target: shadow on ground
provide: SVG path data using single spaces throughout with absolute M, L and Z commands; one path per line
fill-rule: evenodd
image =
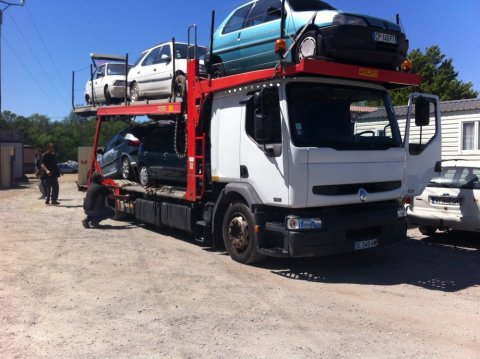
M 480 285 L 480 240 L 472 237 L 460 237 L 449 234 L 421 239 L 408 238 L 399 243 L 386 247 L 360 252 L 328 257 L 315 258 L 293 259 L 283 261 L 276 259 L 269 259 L 261 266 L 278 275 L 295 280 L 302 280 L 326 283 L 348 283 L 374 285 L 389 285 L 408 284 L 417 286 L 427 289 L 448 292 L 453 292 L 474 286 Z

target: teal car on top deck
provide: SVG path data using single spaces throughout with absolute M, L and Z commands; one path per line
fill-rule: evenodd
M 297 62 L 304 57 L 318 57 L 328 60 L 392 69 L 396 68 L 405 60 L 408 48 L 408 40 L 398 24 L 383 19 L 337 10 L 326 2 L 318 0 L 287 0 L 285 6 L 285 28 L 287 49 L 293 44 L 296 37 L 298 38 L 291 51 L 286 55 L 285 61 Z M 275 42 L 280 36 L 282 0 L 255 0 L 238 7 L 224 20 L 214 33 L 212 53 L 210 60 L 213 76 L 216 77 L 264 68 L 272 67 L 278 62 L 279 56 L 274 51 Z

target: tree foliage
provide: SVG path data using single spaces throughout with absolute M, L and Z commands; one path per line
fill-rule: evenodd
M 408 56 L 414 65 L 413 72 L 420 74 L 422 77 L 422 82 L 421 86 L 413 88 L 411 87 L 398 90 L 392 91 L 392 97 L 394 105 L 404 105 L 408 103 L 408 95 L 412 92 L 420 92 L 438 95 L 441 101 L 455 100 L 473 98 L 478 97 L 478 92 L 475 91 L 471 82 L 464 83 L 458 79 L 458 72 L 455 71 L 452 59 L 445 56 L 441 51 L 437 44 L 426 49 L 424 54 L 418 49 L 411 51 Z
M 32 145 L 45 151 L 49 142 L 55 143 L 57 153 L 60 161 L 73 160 L 78 160 L 78 146 L 92 146 L 96 127 L 96 117 L 85 118 L 78 116 L 72 112 L 65 118 L 61 121 L 55 122 L 51 121 L 49 117 L 39 114 L 34 114 L 28 117 L 19 116 L 9 111 L 4 111 L 0 117 L 0 129 L 14 129 L 19 131 L 24 135 L 24 145 Z M 99 142 L 99 146 L 104 146 L 107 140 L 123 128 L 127 126 L 126 122 L 116 121 L 102 123 L 102 130 Z

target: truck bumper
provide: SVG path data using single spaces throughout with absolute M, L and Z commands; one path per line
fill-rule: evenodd
M 391 208 L 382 210 L 369 211 L 333 216 L 317 215 L 324 222 L 324 228 L 320 230 L 311 230 L 297 231 L 289 230 L 280 222 L 266 224 L 267 232 L 259 242 L 262 253 L 278 257 L 281 252 L 285 256 L 298 257 L 322 256 L 353 251 L 375 247 L 400 241 L 406 237 L 407 224 L 405 216 L 399 216 L 400 208 Z M 315 216 L 315 212 L 308 214 Z

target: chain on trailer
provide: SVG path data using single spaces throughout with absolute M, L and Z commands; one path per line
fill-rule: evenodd
M 183 121 L 184 125 L 184 136 L 185 136 L 183 153 L 178 150 L 178 126 L 181 120 L 180 116 L 176 116 L 174 134 L 174 146 L 175 152 L 178 158 L 185 158 L 187 153 L 187 134 L 185 121 Z

